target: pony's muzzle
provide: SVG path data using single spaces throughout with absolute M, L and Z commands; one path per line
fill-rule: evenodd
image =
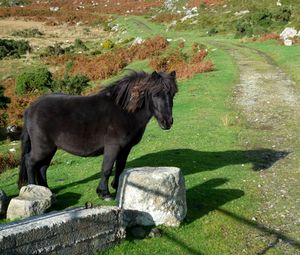
M 160 125 L 162 129 L 167 130 L 169 130 L 172 126 L 173 122 L 173 118 L 171 116 L 170 118 L 164 119 L 161 121 L 161 125 Z

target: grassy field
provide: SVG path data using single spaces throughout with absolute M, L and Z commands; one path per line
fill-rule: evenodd
M 169 131 L 162 131 L 154 119 L 149 124 L 142 140 L 132 151 L 127 162 L 127 167 L 154 166 L 176 166 L 182 169 L 186 181 L 188 211 L 187 216 L 181 227 L 177 228 L 160 227 L 163 237 L 142 240 L 136 239 L 129 235 L 122 243 L 103 254 L 198 254 L 264 254 L 269 244 L 269 239 L 259 238 L 262 236 L 287 238 L 255 220 L 257 212 L 265 201 L 260 193 L 259 184 L 260 165 L 266 160 L 262 156 L 267 150 L 258 145 L 245 144 L 245 137 L 258 139 L 262 131 L 251 129 L 233 102 L 233 92 L 239 78 L 239 70 L 232 58 L 225 50 L 215 46 L 215 41 L 225 41 L 230 44 L 241 43 L 230 36 L 203 37 L 203 31 L 180 31 L 172 30 L 167 32 L 164 25 L 152 22 L 141 16 L 117 17 L 114 22 L 125 28 L 129 32 L 119 37 L 126 38 L 140 36 L 144 38 L 159 34 L 173 40 L 171 44 L 177 44 L 176 40 L 183 38 L 188 53 L 194 41 L 205 45 L 209 50 L 209 57 L 215 65 L 215 71 L 196 75 L 192 79 L 179 81 L 179 92 L 176 96 L 174 104 L 174 127 Z M 100 201 L 95 191 L 99 180 L 102 157 L 92 158 L 80 158 L 59 150 L 48 171 L 49 186 L 57 196 L 57 202 L 50 210 L 60 210 L 75 206 L 82 206 L 88 201 L 96 205 L 114 205 L 115 202 Z M 244 46 L 257 49 L 269 55 L 276 63 L 293 76 L 299 87 L 300 81 L 300 66 L 296 56 L 300 54 L 300 46 L 288 48 L 273 42 L 264 43 L 245 43 Z M 11 198 L 19 193 L 16 185 L 18 170 L 13 169 L 0 174 L 0 186 Z M 127 68 L 150 71 L 148 60 L 134 61 Z M 0 146 L 0 153 L 19 145 L 6 143 Z M 273 249 L 265 254 L 284 254 L 281 250 Z M 100 83 L 107 84 L 120 76 L 117 76 Z M 2 70 L 3 75 L 8 71 Z M 93 81 L 94 86 L 99 82 Z
M 257 174 L 253 169 L 260 160 L 257 156 L 260 150 L 246 150 L 239 145 L 239 136 L 243 123 L 230 104 L 232 91 L 238 75 L 237 70 L 230 57 L 221 50 L 212 51 L 211 57 L 216 65 L 216 71 L 210 73 L 197 75 L 193 79 L 179 82 L 179 91 L 174 104 L 174 126 L 170 132 L 161 131 L 154 120 L 150 123 L 142 141 L 130 154 L 127 167 L 144 166 L 179 166 L 185 175 L 187 191 L 188 215 L 183 225 L 178 229 L 163 229 L 163 237 L 158 239 L 136 240 L 126 240 L 119 246 L 107 253 L 112 254 L 165 254 L 171 252 L 175 254 L 215 254 L 216 249 L 221 254 L 238 254 L 246 246 L 248 234 L 256 232 L 256 228 L 247 224 L 251 219 L 260 202 L 255 191 Z M 72 156 L 64 152 L 59 152 L 54 159 L 53 164 L 48 171 L 49 185 L 57 195 L 57 202 L 52 209 L 55 210 L 83 204 L 88 200 L 96 204 L 113 204 L 106 202 L 100 201 L 95 193 L 95 189 L 99 180 L 99 170 L 102 159 L 96 158 L 84 159 Z M 16 186 L 17 170 L 10 170 L 1 175 L 0 185 L 10 197 L 17 195 L 18 191 Z M 248 250 L 255 251 L 260 248 L 261 244 Z

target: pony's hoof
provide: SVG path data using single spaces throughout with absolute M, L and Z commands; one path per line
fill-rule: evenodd
M 102 199 L 105 201 L 112 201 L 113 199 L 114 198 L 110 195 L 105 195 L 107 196 L 102 196 Z
M 118 189 L 118 185 L 116 184 L 114 183 L 116 182 L 112 182 L 111 185 L 112 188 L 116 190 Z
M 113 197 L 109 194 L 106 195 L 98 194 L 99 198 L 105 201 L 112 201 L 113 199 Z

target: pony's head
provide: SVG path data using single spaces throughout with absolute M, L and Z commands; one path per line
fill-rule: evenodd
M 143 72 L 132 72 L 131 74 L 124 77 L 120 80 L 112 84 L 110 91 L 117 105 L 118 105 L 128 112 L 132 113 L 137 112 L 142 108 L 146 108 L 154 115 L 162 129 L 170 129 L 173 123 L 172 111 L 173 103 L 173 98 L 178 90 L 176 80 L 176 75 L 175 71 L 170 73 L 160 72 L 159 73 L 155 71 L 150 74 Z
M 168 73 L 160 72 L 162 73 L 153 72 L 151 75 L 151 79 L 153 80 L 153 84 L 149 90 L 149 95 L 150 109 L 157 120 L 161 128 L 166 130 L 171 128 L 173 121 L 172 111 L 173 103 L 173 99 L 177 91 L 176 76 L 175 71 Z

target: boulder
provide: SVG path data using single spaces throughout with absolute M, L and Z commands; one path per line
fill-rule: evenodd
M 294 28 L 288 27 L 286 28 L 281 32 L 280 37 L 282 40 L 291 39 L 295 37 L 296 35 L 297 37 L 297 30 Z
M 46 209 L 47 209 L 51 206 L 55 199 L 55 197 L 51 190 L 45 187 L 37 185 L 29 185 L 21 188 L 20 193 L 18 197 L 12 199 L 9 204 L 7 212 L 7 218 L 12 220 L 18 218 L 24 218 L 44 213 Z
M 119 185 L 117 195 L 118 206 L 124 210 L 124 221 L 127 226 L 134 226 L 138 225 L 147 226 L 156 225 L 175 226 L 179 226 L 183 219 L 185 218 L 187 210 L 186 201 L 186 194 L 184 178 L 179 168 L 173 167 L 143 167 L 125 170 L 120 177 Z
M 0 189 L 0 215 L 5 215 L 8 203 L 8 199 L 5 192 L 4 191 Z

